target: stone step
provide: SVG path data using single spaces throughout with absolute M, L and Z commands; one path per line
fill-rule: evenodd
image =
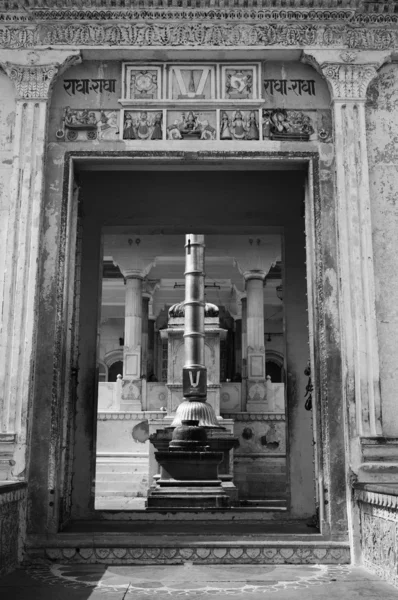
M 144 483 L 147 488 L 146 483 L 141 480 L 139 481 L 120 481 L 98 482 L 96 484 L 96 494 L 107 492 L 120 492 L 120 493 L 133 491 L 143 487 Z
M 165 533 L 160 525 L 152 522 L 152 527 L 143 524 L 147 533 L 129 531 L 128 523 L 124 521 L 121 525 L 125 533 L 97 531 L 90 528 L 89 535 L 84 531 L 77 533 L 61 533 L 48 536 L 28 536 L 25 562 L 36 563 L 49 560 L 63 564 L 81 563 L 85 564 L 152 565 L 183 564 L 187 562 L 200 564 L 351 564 L 349 541 L 333 541 L 322 539 L 321 535 L 275 534 L 265 533 L 260 530 L 265 528 L 263 522 L 255 528 L 258 533 L 234 535 L 218 532 L 216 522 L 209 528 L 203 523 L 196 532 L 190 532 L 189 522 L 186 526 L 186 531 L 177 534 L 171 532 L 176 529 L 176 523 L 171 523 L 170 534 Z M 235 522 L 229 525 L 229 531 L 237 526 Z
M 133 479 L 133 478 L 137 478 L 138 471 L 123 471 L 125 472 L 119 471 L 121 472 L 109 472 L 97 473 L 96 479 L 96 483 L 105 482 L 118 481 L 123 482 L 123 481 L 127 482 Z M 143 476 L 146 475 L 146 472 L 141 472 Z
M 134 489 L 112 490 L 105 490 L 100 488 L 96 488 L 96 491 L 100 498 L 117 497 L 124 497 L 128 498 L 143 497 L 140 495 L 137 496 L 137 486 L 135 486 Z

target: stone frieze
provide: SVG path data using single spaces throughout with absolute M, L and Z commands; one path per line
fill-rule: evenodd
M 313 47 L 386 50 L 397 47 L 397 27 L 376 26 L 363 26 L 353 27 L 337 21 L 332 24 L 299 22 L 295 23 L 271 23 L 264 21 L 258 21 L 258 11 L 244 15 L 234 23 L 227 17 L 220 14 L 214 18 L 208 18 L 197 13 L 192 14 L 188 12 L 179 14 L 179 22 L 170 21 L 167 13 L 159 13 L 158 20 L 145 17 L 145 22 L 140 18 L 132 22 L 113 22 L 111 18 L 105 22 L 96 22 L 86 23 L 82 18 L 79 22 L 66 20 L 65 22 L 38 23 L 34 25 L 20 25 L 0 24 L 0 48 L 15 49 L 48 47 L 49 46 L 72 46 L 76 48 L 90 46 L 123 47 L 274 47 L 309 48 Z

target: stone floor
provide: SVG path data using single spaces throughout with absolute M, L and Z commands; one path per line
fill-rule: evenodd
M 269 597 L 279 600 L 345 600 L 358 599 L 387 600 L 398 599 L 398 590 L 363 569 L 345 566 L 238 565 L 214 565 L 198 566 L 186 562 L 183 566 L 118 566 L 96 565 L 65 565 L 57 564 L 38 566 L 17 570 L 0 580 L 0 599 L 5 600 L 145 600 L 184 598 L 198 600 L 226 599 L 241 600 L 265 600 Z

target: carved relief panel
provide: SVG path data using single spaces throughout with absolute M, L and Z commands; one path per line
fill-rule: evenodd
M 177 66 L 170 66 L 168 70 L 168 98 L 174 100 L 210 100 L 216 98 L 215 75 L 215 65 L 179 65 Z
M 264 63 L 245 62 L 231 63 L 141 63 L 110 61 L 104 63 L 91 61 L 69 69 L 65 77 L 57 82 L 53 100 L 53 119 L 56 123 L 52 134 L 61 142 L 120 142 L 126 145 L 141 143 L 169 141 L 173 143 L 186 142 L 261 142 L 266 140 L 308 142 L 314 141 L 331 142 L 330 98 L 326 83 L 310 66 L 299 63 L 268 62 Z

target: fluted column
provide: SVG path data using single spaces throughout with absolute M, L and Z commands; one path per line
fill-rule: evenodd
M 141 373 L 143 377 L 147 378 L 148 374 L 148 346 L 149 306 L 149 296 L 144 294 L 142 298 L 142 330 L 141 353 Z
M 235 320 L 234 343 L 235 347 L 234 349 L 235 353 L 234 362 L 234 376 L 238 375 L 238 374 L 242 376 L 242 317 L 237 317 Z
M 142 277 L 135 275 L 130 275 L 126 273 L 125 315 L 124 373 L 124 380 L 131 380 L 129 381 L 139 380 L 141 375 L 141 357 L 142 335 Z
M 265 273 L 261 271 L 249 271 L 245 273 L 247 308 L 247 315 L 246 319 L 247 327 L 247 395 L 246 410 L 249 412 L 266 412 L 266 387 L 265 358 L 264 335 L 264 300 L 263 289 Z
M 369 177 L 365 114 L 366 93 L 368 86 L 387 57 L 385 52 L 367 52 L 360 56 L 361 64 L 354 64 L 358 57 L 355 53 L 342 54 L 337 62 L 328 62 L 334 59 L 330 53 L 311 51 L 307 61 L 312 63 L 323 75 L 327 81 L 331 92 L 334 117 L 334 129 L 336 172 L 336 205 L 337 211 L 342 313 L 343 363 L 345 390 L 350 417 L 350 424 L 358 436 L 377 436 L 382 434 L 379 359 L 376 318 Z
M 242 360 L 242 379 L 245 380 L 247 379 L 247 301 L 246 297 L 241 299 L 242 307 L 242 328 L 241 326 L 242 334 L 241 350 Z
M 39 246 L 43 188 L 43 173 L 49 101 L 55 78 L 66 68 L 81 61 L 78 51 L 11 51 L 1 50 L 0 55 L 0 65 L 15 85 L 16 95 L 13 168 L 9 189 L 9 212 L 8 231 L 1 234 L 7 236 L 7 255 L 5 261 L 5 279 L 3 288 L 0 338 L 0 445 L 5 435 L 14 442 L 12 471 L 7 476 L 14 478 L 22 477 L 25 470 L 28 407 L 31 393 L 35 335 L 36 331 L 35 304 L 38 279 Z

